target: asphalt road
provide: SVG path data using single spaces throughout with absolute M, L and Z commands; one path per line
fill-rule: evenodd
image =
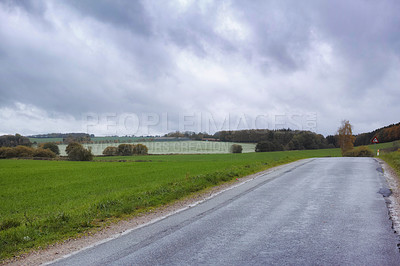
M 385 184 L 379 163 L 372 158 L 320 158 L 300 161 L 269 174 L 261 176 L 251 181 L 223 193 L 196 206 L 136 230 L 117 238 L 82 251 L 53 263 L 56 265 L 322 265 L 400 265 L 400 256 L 397 246 L 399 238 L 392 231 L 385 200 L 378 192 Z

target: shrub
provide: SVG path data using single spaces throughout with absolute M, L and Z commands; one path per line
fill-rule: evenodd
M 103 151 L 103 155 L 110 156 L 114 156 L 118 155 L 118 148 L 113 146 L 110 146 L 106 147 Z
M 27 157 L 32 157 L 34 152 L 34 149 L 26 146 L 19 146 L 15 147 L 1 147 L 0 150 L 0 158 L 8 158 Z
M 79 146 L 76 146 L 70 149 L 69 148 L 68 156 L 69 160 L 74 161 L 89 161 L 93 160 L 93 155 L 90 148 L 89 149 L 85 149 L 82 145 L 79 144 Z
M 283 148 L 281 144 L 275 142 L 267 141 L 262 141 L 258 143 L 257 144 L 255 150 L 257 152 L 264 152 L 275 151 L 279 151 L 283 150 Z
M 360 146 L 358 147 L 353 149 L 349 151 L 344 152 L 343 155 L 345 157 L 373 157 L 374 155 L 373 151 L 368 147 L 366 146 Z
M 67 154 L 68 156 L 69 154 L 73 149 L 78 148 L 83 148 L 83 147 L 80 143 L 74 142 L 73 142 L 69 144 L 68 145 L 65 150 Z
M 118 155 L 125 156 L 129 156 L 134 154 L 135 145 L 131 144 L 120 144 L 118 147 Z
M 3 150 L 4 158 L 13 158 L 17 157 L 17 153 L 15 149 L 10 147 L 5 147 L 1 150 Z
M 242 153 L 242 149 L 243 150 L 241 145 L 237 144 L 233 144 L 230 148 L 230 153 Z
M 0 158 L 10 158 L 8 157 L 7 156 L 7 155 L 10 150 L 14 150 L 12 148 L 6 147 L 0 147 Z
M 34 152 L 34 149 L 30 147 L 20 145 L 13 148 L 16 154 L 16 157 L 32 157 Z
M 142 155 L 146 155 L 148 154 L 148 150 L 147 146 L 146 146 L 142 144 L 138 144 L 134 146 L 134 154 Z
M 40 148 L 38 148 L 34 151 L 33 156 L 33 157 L 48 158 L 55 158 L 56 156 L 56 155 L 52 150 L 48 149 Z
M 44 143 L 40 145 L 40 148 L 47 149 L 51 150 L 51 151 L 57 155 L 61 154 L 60 153 L 58 145 L 54 143 L 48 142 L 49 143 Z

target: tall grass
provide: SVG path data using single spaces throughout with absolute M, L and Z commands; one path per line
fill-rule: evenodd
M 400 151 L 396 151 L 398 152 L 387 153 L 389 154 L 384 154 L 384 155 L 380 157 L 387 162 L 397 173 L 397 174 L 400 178 Z
M 46 245 L 55 241 L 67 238 L 97 227 L 103 226 L 105 221 L 133 215 L 176 200 L 200 190 L 281 164 L 304 158 L 327 156 L 339 156 L 341 152 L 337 149 L 323 150 L 237 154 L 181 155 L 165 155 L 97 158 L 95 162 L 12 160 L 0 160 L 0 260 L 33 248 Z M 106 162 L 103 160 L 118 160 L 122 158 L 127 162 Z

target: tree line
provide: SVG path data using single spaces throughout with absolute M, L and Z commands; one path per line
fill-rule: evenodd
M 295 150 L 315 149 L 332 148 L 336 147 L 332 144 L 329 144 L 326 138 L 322 135 L 309 131 L 305 131 L 286 129 L 277 130 L 257 129 L 250 130 L 226 131 L 220 131 L 214 134 L 214 137 L 222 141 L 249 143 L 257 143 L 256 150 L 257 152 L 272 151 Z
M 192 140 L 202 140 L 206 138 L 214 138 L 214 135 L 209 134 L 205 132 L 198 132 L 198 133 L 190 131 L 181 132 L 179 131 L 173 131 L 175 132 L 171 132 L 164 135 L 164 137 L 168 137 L 183 138 L 188 138 Z
M 251 129 L 247 130 L 219 131 L 212 135 L 206 133 L 182 132 L 177 131 L 166 134 L 165 136 L 172 137 L 186 137 L 193 140 L 213 140 L 227 142 L 252 143 L 259 143 L 258 147 L 255 151 L 268 151 L 291 150 L 318 149 L 325 148 L 332 148 L 336 147 L 336 143 L 327 139 L 322 135 L 309 131 L 305 131 L 286 129 L 275 130 L 261 129 Z
M 15 147 L 21 145 L 30 147 L 32 144 L 28 138 L 19 134 L 15 134 L 17 135 L 6 135 L 0 136 L 0 147 Z
M 42 143 L 44 144 L 40 144 L 37 148 L 31 147 L 28 145 L 21 145 L 4 147 L 0 147 L 0 158 L 54 158 L 60 153 L 59 150 L 58 146 L 54 143 Z
M 400 140 L 400 123 L 396 123 L 398 124 L 392 124 L 388 126 L 377 129 L 373 131 L 367 133 L 363 133 L 356 136 L 354 143 L 355 146 L 366 145 L 371 144 L 373 139 L 376 137 L 380 143 L 396 141 L 396 140 Z
M 95 137 L 95 135 L 93 134 L 89 134 L 91 135 L 84 133 L 50 133 L 46 134 L 41 134 L 28 136 L 28 137 L 35 138 L 67 138 L 72 136 L 72 137 L 76 136 L 81 137 L 79 136 L 91 137 Z
M 131 144 L 121 144 L 117 147 L 113 146 L 109 146 L 104 149 L 103 151 L 103 155 L 108 156 L 118 156 L 116 155 L 122 156 L 143 155 L 147 155 L 148 153 L 148 147 L 142 144 L 135 144 L 137 145 Z

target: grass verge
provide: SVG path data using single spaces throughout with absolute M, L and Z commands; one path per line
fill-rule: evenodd
M 387 162 L 396 172 L 398 177 L 400 177 L 400 152 L 398 151 L 396 152 L 394 152 L 382 155 L 380 158 Z
M 276 166 L 304 158 L 331 156 L 340 156 L 339 149 L 295 151 L 260 153 L 233 154 L 181 155 L 162 155 L 123 157 L 98 157 L 95 162 L 47 161 L 21 160 L 0 160 L 0 260 L 37 248 L 104 226 L 107 221 L 131 216 L 179 199 L 212 186 Z M 122 159 L 127 162 L 117 162 Z

